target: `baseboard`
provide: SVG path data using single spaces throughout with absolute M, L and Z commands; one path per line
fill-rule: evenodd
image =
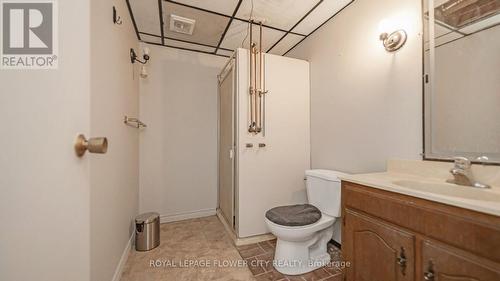
M 201 209 L 203 210 L 199 210 L 187 212 L 172 214 L 168 214 L 160 215 L 160 223 L 165 223 L 179 221 L 196 218 L 211 216 L 216 215 L 216 209 Z
M 219 220 L 223 225 L 226 231 L 229 235 L 229 236 L 235 245 L 236 245 L 236 241 L 237 239 L 235 231 L 229 224 L 224 217 L 221 212 L 220 209 L 217 209 L 216 214 L 219 219 Z
M 276 239 L 276 238 L 273 234 L 269 233 L 265 234 L 264 234 L 247 237 L 241 238 L 237 238 L 234 245 L 239 246 L 251 244 L 254 244 L 260 242 Z
M 120 281 L 124 268 L 133 245 L 134 244 L 135 232 L 133 232 L 123 252 L 121 257 L 114 274 L 112 281 Z
M 217 215 L 230 237 L 234 245 L 239 246 L 245 245 L 252 244 L 265 241 L 272 240 L 276 238 L 273 234 L 269 233 L 241 238 L 237 237 L 235 231 L 231 228 L 219 209 L 217 211 Z

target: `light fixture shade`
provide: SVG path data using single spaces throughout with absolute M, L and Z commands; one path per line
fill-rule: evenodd
M 141 68 L 140 75 L 140 77 L 144 79 L 148 77 L 148 73 L 145 65 L 144 64 Z
M 387 52 L 393 52 L 398 50 L 402 47 L 403 47 L 407 40 L 407 34 L 404 29 L 403 31 L 402 29 L 391 33 L 392 34 L 382 33 L 380 36 L 380 40 L 382 40 L 385 48 Z

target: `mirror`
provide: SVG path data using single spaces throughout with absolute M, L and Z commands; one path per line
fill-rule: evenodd
M 424 159 L 429 160 L 450 160 L 456 156 L 463 156 L 477 162 L 500 164 L 500 0 L 424 0 L 423 14 L 424 30 Z

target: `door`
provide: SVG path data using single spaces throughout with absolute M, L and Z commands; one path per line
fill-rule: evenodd
M 234 67 L 230 65 L 228 70 L 221 74 L 219 84 L 219 165 L 219 188 L 218 193 L 220 211 L 230 225 L 234 228 L 234 185 L 235 141 L 235 125 L 234 118 L 235 114 L 234 97 Z
M 0 235 L 0 280 L 35 280 L 40 281 L 59 280 L 88 281 L 90 277 L 90 209 L 89 156 L 77 158 L 74 148 L 75 139 L 80 132 L 90 137 L 90 42 L 90 6 L 88 1 L 58 1 L 57 9 L 61 23 L 58 31 L 59 61 L 58 69 L 44 70 L 19 69 L 11 70 L 0 69 L 0 117 L 2 121 L 0 165 L 0 219 L 3 223 Z
M 483 259 L 466 252 L 436 242 L 424 241 L 422 248 L 423 261 L 422 266 L 422 270 L 425 280 L 430 281 L 496 281 L 500 280 L 500 265 Z
M 414 280 L 414 236 L 401 229 L 391 226 L 373 218 L 359 214 L 346 208 L 345 215 L 345 234 L 344 243 L 342 249 L 346 261 L 351 262 L 351 266 L 346 268 L 346 274 L 347 280 L 354 281 L 410 281 Z

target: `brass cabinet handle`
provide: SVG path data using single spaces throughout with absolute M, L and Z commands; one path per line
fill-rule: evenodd
M 78 157 L 82 157 L 85 153 L 87 150 L 91 153 L 96 153 L 103 154 L 107 152 L 108 144 L 107 138 L 103 137 L 93 138 L 91 138 L 87 140 L 83 134 L 79 134 L 77 138 L 74 147 L 75 147 L 75 151 Z
M 404 247 L 401 247 L 401 250 L 399 255 L 396 260 L 396 262 L 400 267 L 402 275 L 404 276 L 406 275 L 407 259 L 405 254 L 405 250 Z
M 433 281 L 435 280 L 435 276 L 434 272 L 433 265 L 432 261 L 429 261 L 429 265 L 427 270 L 428 271 L 424 272 L 424 280 L 429 281 Z
M 429 281 L 434 281 L 434 273 L 432 272 L 425 272 L 424 275 L 424 280 Z

